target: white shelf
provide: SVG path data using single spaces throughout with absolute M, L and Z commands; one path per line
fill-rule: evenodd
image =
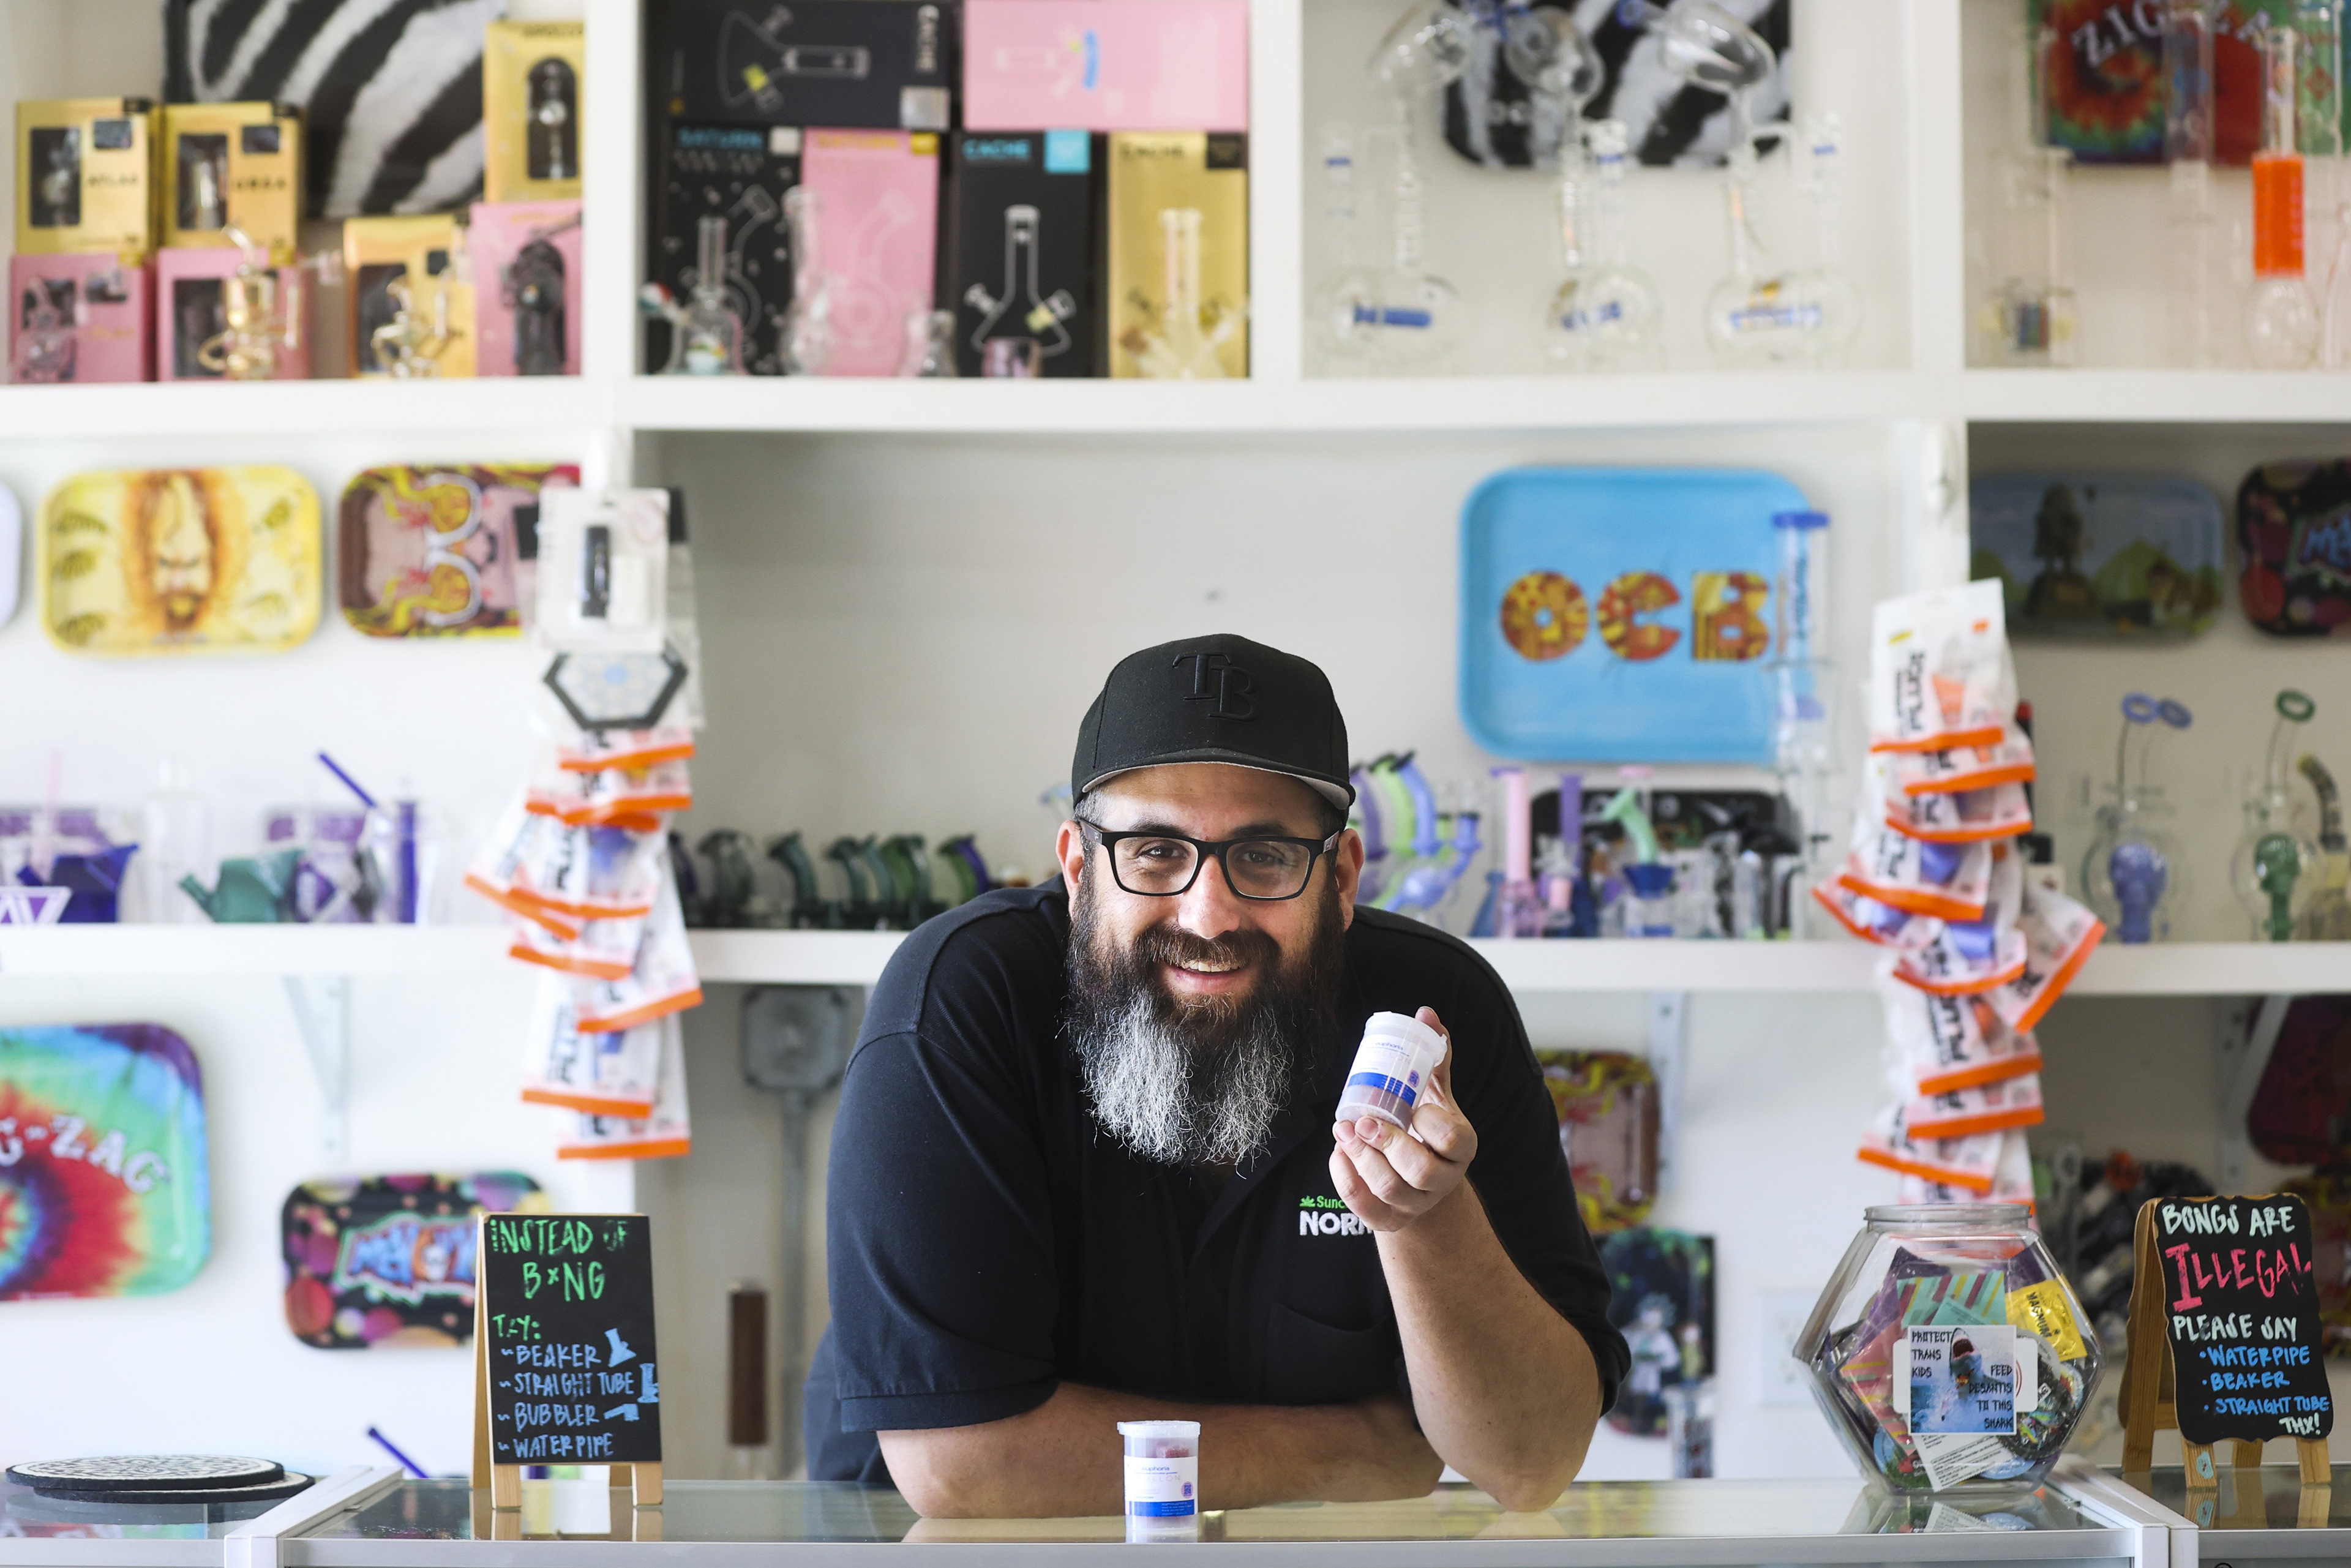
M 398 434 L 504 430 L 562 433 L 575 442 L 580 431 L 611 423 L 610 387 L 582 377 L 399 382 L 346 379 L 227 384 L 198 382 L 45 386 L 0 386 L 0 441 L 171 437 L 190 435 Z
M 486 967 L 503 961 L 508 939 L 503 926 L 465 926 L 70 925 L 0 927 L 0 977 L 303 975 L 401 976 Z

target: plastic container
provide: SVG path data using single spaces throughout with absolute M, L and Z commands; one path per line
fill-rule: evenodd
M 2031 1490 L 2046 1479 L 2075 1427 L 2104 1357 L 2090 1321 L 2020 1203 L 1872 1207 L 1794 1344 L 1825 1416 L 1865 1475 L 1881 1489 L 1898 1492 L 2000 1493 Z
M 1335 1117 L 1343 1122 L 1369 1115 L 1407 1131 L 1416 1106 L 1445 1050 L 1445 1038 L 1413 1017 L 1381 1011 L 1371 1016 L 1344 1086 Z
M 1196 1540 L 1198 1522 L 1198 1462 L 1200 1423 L 1187 1420 L 1119 1422 L 1124 1447 L 1124 1509 L 1130 1540 Z

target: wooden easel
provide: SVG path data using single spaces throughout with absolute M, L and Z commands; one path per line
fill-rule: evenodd
M 477 1291 L 475 1328 L 475 1430 L 471 1482 L 475 1490 L 488 1490 L 493 1512 L 520 1510 L 523 1466 L 494 1463 L 491 1436 L 489 1338 L 485 1292 Z M 616 1484 L 622 1470 L 628 1471 L 632 1507 L 639 1509 L 659 1508 L 663 1502 L 662 1465 L 656 1462 L 609 1466 Z M 659 1539 L 657 1534 L 648 1537 L 640 1532 L 637 1539 Z
M 2122 1468 L 2126 1474 L 2151 1470 L 2154 1438 L 2159 1430 L 2178 1430 L 2176 1369 L 2165 1322 L 2165 1281 L 2155 1233 L 2155 1200 L 2148 1201 L 2137 1214 L 2135 1230 L 2135 1275 L 2128 1315 L 2128 1350 L 2118 1389 L 2126 1432 Z M 2325 1521 L 2331 1469 L 2325 1440 L 2294 1438 L 2303 1490 L 2301 1515 L 2310 1520 L 2314 1503 L 2319 1522 Z M 2193 1490 L 2218 1488 L 2219 1473 L 2212 1446 L 2189 1442 L 2182 1436 L 2187 1486 Z M 2260 1441 L 2231 1441 L 2233 1468 L 2259 1469 L 2263 1447 Z M 2260 1494 L 2256 1478 L 2236 1477 L 2241 1500 L 2250 1483 L 2256 1504 Z

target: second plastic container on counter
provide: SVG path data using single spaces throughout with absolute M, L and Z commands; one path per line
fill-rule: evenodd
M 1336 1114 L 1343 1122 L 1368 1115 L 1408 1130 L 1414 1111 L 1446 1049 L 1445 1036 L 1413 1018 L 1392 1012 L 1372 1014 L 1344 1086 Z
M 1123 1443 L 1124 1505 L 1130 1540 L 1196 1540 L 1198 1514 L 1198 1463 L 1200 1423 L 1187 1420 L 1119 1422 Z

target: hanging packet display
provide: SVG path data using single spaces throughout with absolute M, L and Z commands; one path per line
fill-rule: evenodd
M 1886 827 L 1871 825 L 1865 816 L 1856 822 L 1855 844 L 1836 881 L 1849 891 L 1906 913 L 1950 920 L 1975 921 L 1983 916 L 1991 882 L 1993 855 L 1992 846 L 1983 842 L 1950 844 L 1907 837 Z
M 2038 1073 L 2030 1073 L 1981 1086 L 1918 1096 L 1905 1103 L 1904 1122 L 1912 1137 L 1921 1139 L 1952 1139 L 2041 1124 L 2045 1119 Z
M 1880 759 L 1873 758 L 1873 779 L 1884 785 L 1873 792 L 1886 826 L 1907 836 L 1938 843 L 1970 843 L 2010 838 L 2030 831 L 2033 826 L 2029 796 L 2022 783 L 2008 782 L 1980 789 L 1907 795 L 1892 783 L 1891 768 L 1879 769 Z
M 1995 1133 L 1940 1141 L 1916 1139 L 1909 1134 L 1904 1118 L 1904 1108 L 1899 1104 L 1884 1107 L 1865 1136 L 1857 1155 L 1863 1162 L 1955 1186 L 1981 1197 L 1991 1191 L 2001 1148 L 2002 1134 Z
M 2021 970 L 1990 993 L 1987 1002 L 2009 1028 L 2021 1033 L 2032 1030 L 2074 978 L 2106 931 L 2102 922 L 2085 906 L 2032 878 L 2023 879 L 2017 925 L 2024 953 Z
M 1977 791 L 2031 781 L 2037 776 L 2031 739 L 2011 722 L 1993 744 L 1963 747 L 1949 750 L 1898 753 L 1892 759 L 1892 776 L 1896 788 L 1905 795 Z
M 507 956 L 571 976 L 603 981 L 624 980 L 636 966 L 644 929 L 644 916 L 590 920 L 583 923 L 576 936 L 561 936 L 538 922 L 515 927 Z
M 667 1016 L 653 1026 L 659 1035 L 657 1088 L 654 1104 L 643 1119 L 588 1113 L 580 1115 L 576 1132 L 558 1145 L 559 1159 L 642 1159 L 683 1156 L 691 1153 L 692 1142 L 683 1053 L 682 1025 L 674 1016 Z
M 1929 947 L 1940 936 L 1943 923 L 1938 917 L 1914 915 L 1858 893 L 1839 882 L 1813 884 L 1809 890 L 1813 899 L 1845 930 L 1863 940 L 1907 953 Z
M 658 1091 L 662 1043 L 671 1021 L 658 1020 L 632 1029 L 591 1034 L 580 1032 L 571 986 L 552 977 L 541 983 L 530 1030 L 526 1038 L 522 1099 L 528 1103 L 552 1105 L 589 1114 L 642 1119 L 652 1116 Z
M 623 977 L 581 983 L 577 998 L 580 1030 L 590 1033 L 622 1030 L 699 1005 L 703 998 L 673 877 L 660 878 L 654 908 L 646 920 L 632 970 Z
M 1878 601 L 1872 622 L 1871 750 L 1881 752 L 1929 752 L 1995 744 L 2012 717 L 2017 702 L 2014 674 L 2006 643 L 2003 602 L 1997 579 Z
M 1920 1094 L 1940 1094 L 1985 1085 L 2040 1071 L 2043 1060 L 2033 1035 L 2009 1030 L 1980 998 L 1938 996 L 1897 980 L 1890 973 L 1879 977 L 1877 988 L 1886 1022 L 1890 1049 L 1911 1089 Z

